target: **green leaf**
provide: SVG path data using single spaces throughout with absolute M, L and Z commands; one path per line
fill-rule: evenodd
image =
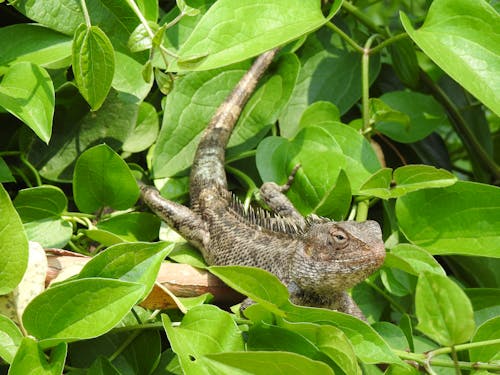
M 2 157 L 0 157 L 0 183 L 9 182 L 15 182 L 15 179 L 12 174 L 8 166 Z
M 287 138 L 292 138 L 298 133 L 300 119 L 306 109 L 315 102 L 320 101 L 332 102 L 338 109 L 341 115 L 345 113 L 361 98 L 361 55 L 348 47 L 339 36 L 326 28 L 321 28 L 317 33 L 309 35 L 298 54 L 301 63 L 301 67 L 295 88 L 287 105 L 280 116 L 280 134 Z M 378 74 L 380 67 L 380 59 L 378 54 L 370 57 L 369 66 L 369 73 L 370 83 L 374 81 Z
M 73 34 L 75 29 L 84 21 L 84 17 L 80 5 L 71 0 L 47 0 L 42 3 L 24 0 L 14 2 L 12 5 L 23 14 L 30 19 L 35 21 L 51 29 L 56 30 L 64 34 L 69 35 Z M 46 11 L 50 8 L 50 12 Z M 60 21 L 64 19 L 64 23 Z
M 340 113 L 337 107 L 333 103 L 326 101 L 317 101 L 310 105 L 302 114 L 299 124 L 299 130 L 305 127 L 318 124 L 322 122 L 340 122 Z
M 50 185 L 44 185 L 36 187 L 24 189 L 20 190 L 13 203 L 23 222 L 28 222 L 53 217 L 60 217 L 67 207 L 67 198 L 63 191 L 58 187 Z
M 0 49 L 2 53 L 0 56 L 0 66 L 14 65 L 18 62 L 25 61 L 47 68 L 52 69 L 64 68 L 70 65 L 71 61 L 71 38 L 65 35 L 36 24 L 16 24 L 9 26 L 0 28 Z M 29 34 L 29 38 L 25 37 Z
M 302 355 L 311 359 L 321 361 L 328 364 L 328 359 L 313 343 L 299 333 L 294 332 L 288 329 L 264 323 L 262 323 L 251 327 L 248 333 L 247 346 L 247 351 L 272 351 L 291 352 Z
M 242 333 L 238 328 L 230 314 L 221 310 L 215 306 L 211 305 L 202 305 L 193 308 L 186 313 L 179 327 L 173 327 L 171 322 L 167 315 L 162 315 L 163 324 L 169 341 L 173 350 L 179 357 L 180 363 L 184 373 L 193 374 L 207 374 L 200 361 L 203 356 L 208 354 L 232 351 L 242 351 L 244 348 Z
M 186 4 L 184 0 L 176 0 L 176 3 L 181 12 L 182 13 L 188 16 L 195 16 L 199 14 L 200 12 L 198 9 L 194 8 L 191 7 Z
M 401 297 L 406 296 L 413 293 L 415 288 L 416 282 L 416 278 L 408 273 L 403 272 L 398 269 L 392 268 L 388 268 L 386 269 L 382 269 L 380 274 L 382 283 L 387 290 L 392 294 L 396 296 Z
M 23 315 L 23 324 L 28 333 L 42 340 L 46 340 L 51 343 L 62 341 L 73 341 L 91 338 L 104 334 L 116 325 L 136 303 L 144 293 L 143 285 L 118 280 L 95 278 L 69 281 L 50 288 L 33 299 L 26 309 Z
M 446 112 L 441 106 L 433 97 L 410 91 L 394 91 L 383 94 L 379 99 L 389 107 L 376 107 L 374 115 L 375 119 L 375 128 L 383 134 L 399 142 L 406 143 L 414 142 L 422 139 L 426 137 L 441 126 L 450 127 Z M 409 117 L 394 116 L 394 113 L 399 114 L 404 114 Z
M 195 28 L 199 21 L 206 12 L 215 2 L 215 0 L 190 0 L 189 2 L 192 7 L 196 8 L 200 12 L 195 16 L 185 17 L 181 17 L 180 21 L 169 27 L 165 31 L 163 42 L 165 47 L 174 52 L 178 55 L 179 48 L 183 45 Z M 178 7 L 175 7 L 161 19 L 160 24 L 166 25 L 176 19 L 180 15 L 180 11 Z
M 325 355 L 335 363 L 342 372 L 346 374 L 361 375 L 361 371 L 358 365 L 354 350 L 352 345 L 342 330 L 334 326 L 308 323 L 291 323 L 284 320 L 279 322 L 280 326 L 284 327 L 291 331 L 299 334 L 315 345 L 319 351 Z
M 473 306 L 474 310 L 474 316 L 476 325 L 480 325 L 486 321 L 492 318 L 500 315 L 500 305 L 497 303 L 500 299 L 500 288 L 472 288 L 468 289 L 464 289 Z
M 184 171 L 191 165 L 199 138 L 219 105 L 233 89 L 246 70 L 249 65 L 245 63 L 229 69 L 222 69 L 206 72 L 197 72 L 189 74 L 177 81 L 173 90 L 168 96 L 166 101 L 162 127 L 153 154 L 153 167 L 155 178 L 173 176 Z M 262 81 L 261 85 L 253 94 L 242 113 L 229 141 L 228 154 L 237 153 L 248 150 L 255 146 L 265 134 L 276 120 L 279 112 L 289 98 L 295 82 L 299 64 L 295 56 L 288 53 L 279 59 L 273 75 Z
M 135 103 L 139 103 L 146 98 L 150 91 L 153 83 L 151 74 L 147 76 L 148 80 L 144 79 L 142 75 L 143 68 L 143 64 L 131 57 L 121 52 L 115 51 L 115 71 L 113 76 L 112 87 L 117 91 L 133 95 L 136 98 L 132 98 Z
M 494 362 L 500 360 L 500 342 L 492 345 L 486 345 L 468 349 L 469 351 L 470 361 L 475 362 Z M 480 326 L 479 326 L 472 339 L 471 342 L 478 342 L 492 340 L 497 340 L 500 336 L 500 315 L 487 321 Z
M 475 328 L 472 306 L 464 291 L 452 281 L 445 276 L 435 274 L 427 272 L 423 272 L 419 277 L 416 290 L 415 297 L 416 316 L 419 322 L 416 328 L 440 344 L 446 346 L 450 346 L 462 343 L 468 341 L 471 337 Z
M 37 242 L 45 248 L 49 248 L 53 247 L 60 248 L 64 247 L 70 240 L 73 233 L 73 228 L 70 222 L 59 218 L 48 218 L 24 223 L 24 229 L 29 240 Z
M 500 36 L 496 31 L 494 25 L 500 24 L 500 16 L 485 0 L 474 1 L 466 0 L 437 0 L 432 3 L 424 23 L 420 29 L 416 30 L 412 27 L 409 18 L 402 12 L 400 16 L 405 30 L 417 45 L 441 68 L 498 115 L 500 115 L 500 78 L 498 74 L 500 67 Z
M 155 281 L 162 262 L 173 247 L 161 242 L 157 243 L 130 243 L 118 244 L 110 247 L 91 259 L 83 268 L 78 275 L 78 279 L 83 279 L 93 277 L 116 279 L 142 284 L 144 287 L 144 298 L 151 290 Z
M 65 212 L 67 205 L 67 199 L 62 190 L 57 187 L 49 185 L 36 187 L 20 190 L 14 201 L 14 206 L 20 215 L 23 222 L 25 230 L 29 240 L 40 243 L 44 247 L 62 247 L 67 244 L 70 239 L 73 232 L 73 226 L 60 216 Z
M 391 56 L 392 63 L 392 67 L 400 80 L 404 85 L 413 89 L 417 89 L 419 82 L 419 67 L 415 48 L 411 40 L 407 39 L 403 39 L 394 43 L 389 46 L 389 52 Z
M 97 26 L 88 27 L 84 23 L 76 29 L 72 49 L 72 65 L 76 83 L 79 90 L 82 95 L 89 104 L 93 111 L 97 110 L 101 107 L 109 92 L 113 78 L 115 67 L 115 59 L 113 47 L 110 40 L 102 30 Z
M 197 70 L 208 70 L 245 60 L 277 46 L 283 45 L 318 28 L 329 20 L 323 16 L 319 2 L 312 0 L 276 0 L 271 4 L 263 0 L 257 0 L 243 6 L 239 3 L 229 0 L 219 0 L 211 7 L 199 22 L 179 51 L 178 67 L 182 69 Z M 332 7 L 329 18 L 340 8 L 341 2 L 337 1 Z M 264 18 L 269 22 L 256 22 Z
M 414 191 L 423 189 L 444 187 L 453 185 L 458 179 L 451 173 L 443 169 L 438 169 L 434 167 L 425 165 L 407 165 L 396 169 L 391 179 L 391 173 L 392 169 L 386 168 L 378 171 L 369 178 L 360 188 L 360 194 L 378 197 L 384 199 L 395 198 L 403 196 Z
M 23 336 L 23 334 L 15 323 L 4 315 L 0 315 L 0 358 L 1 358 L 8 363 L 12 363 L 14 357 L 21 343 Z
M 56 114 L 52 138 L 48 146 L 40 142 L 35 141 L 27 151 L 29 160 L 38 170 L 41 175 L 50 180 L 64 182 L 72 182 L 73 171 L 77 156 L 92 146 L 104 142 L 117 151 L 135 126 L 138 108 L 137 99 L 127 94 L 122 94 L 112 90 L 100 110 L 95 112 L 89 112 L 88 106 L 77 93 L 75 87 L 66 87 L 66 91 L 58 93 L 62 100 L 67 101 L 67 105 L 59 108 Z M 70 128 L 67 123 L 71 123 Z
M 153 48 L 152 39 L 149 34 L 144 24 L 140 23 L 135 29 L 130 36 L 128 42 L 128 46 L 131 52 L 138 52 Z M 155 22 L 148 22 L 149 28 L 154 34 L 158 31 L 159 27 Z
M 417 246 L 409 244 L 400 244 L 393 248 L 392 248 L 390 252 L 386 254 L 384 265 L 389 267 L 396 268 L 416 276 L 425 271 L 445 276 L 445 272 L 437 261 L 428 253 L 423 249 Z
M 208 268 L 210 272 L 219 278 L 230 287 L 247 296 L 259 303 L 269 310 L 278 315 L 284 315 L 280 308 L 281 307 L 289 304 L 288 298 L 289 296 L 287 288 L 282 284 L 276 276 L 264 270 L 259 268 L 239 266 L 212 266 Z
M 48 360 L 38 342 L 30 337 L 24 337 L 9 370 L 9 375 L 23 375 L 27 374 L 54 375 L 62 374 L 66 358 L 67 350 L 67 343 L 61 343 L 52 349 L 50 359 Z
M 4 107 L 7 111 L 22 121 L 33 130 L 38 137 L 47 144 L 50 139 L 52 131 L 52 120 L 54 112 L 55 98 L 53 83 L 48 73 L 42 68 L 29 62 L 20 62 L 11 66 L 4 76 L 0 84 L 0 106 Z
M 243 374 L 266 375 L 270 374 L 277 375 L 293 375 L 300 375 L 304 374 L 317 375 L 331 375 L 335 374 L 333 370 L 325 364 L 294 353 L 282 352 L 269 352 L 262 351 L 258 352 L 243 352 L 212 354 L 204 356 L 200 360 L 200 364 L 213 371 L 209 373 L 226 374 Z
M 88 372 L 89 374 L 98 375 L 120 375 L 120 373 L 111 363 L 107 358 L 103 357 L 98 357 L 98 359 L 88 368 Z
M 363 182 L 381 166 L 370 144 L 357 131 L 341 123 L 324 121 L 318 124 L 304 127 L 294 139 L 288 142 L 282 138 L 272 137 L 264 140 L 257 149 L 256 161 L 258 170 L 263 181 L 273 181 L 280 184 L 285 182 L 290 172 L 297 164 L 301 166 L 287 195 L 299 211 L 304 215 L 314 213 L 340 219 L 345 217 L 351 201 L 351 190 L 355 195 Z
M 500 188 L 492 186 L 469 182 L 458 182 L 454 185 L 446 188 L 420 190 L 398 198 L 396 205 L 396 213 L 400 227 L 404 234 L 412 243 L 421 247 L 433 254 L 458 254 L 482 256 L 500 257 L 500 227 L 496 224 L 500 223 Z
M 158 237 L 161 221 L 156 215 L 144 212 L 129 212 L 123 214 L 114 216 L 108 219 L 100 221 L 97 225 L 98 231 L 104 231 L 119 238 L 118 242 L 151 241 L 155 240 Z
M 44 247 L 61 247 L 67 244 L 71 237 L 73 230 L 72 225 L 61 217 L 65 211 L 67 206 L 67 199 L 63 191 L 56 186 L 46 185 L 20 190 L 14 201 L 14 205 L 24 223 L 24 227 L 29 240 L 40 243 Z
M 14 208 L 8 194 L 3 187 L 3 185 L 0 185 L 0 295 L 6 294 L 13 290 L 20 282 L 26 270 L 28 261 L 28 241 L 26 237 L 20 217 Z
M 126 209 L 132 206 L 137 200 L 139 196 L 139 190 L 132 174 L 126 163 L 108 146 L 103 144 L 94 147 L 84 152 L 78 159 L 75 168 L 73 180 L 73 187 L 75 202 L 82 212 L 91 213 L 102 207 L 108 206 L 118 210 Z
M 372 327 L 384 338 L 391 348 L 399 350 L 405 351 L 409 349 L 409 345 L 404 333 L 401 328 L 391 323 L 381 321 L 373 324 Z
M 337 311 L 307 307 L 297 306 L 291 304 L 284 309 L 286 313 L 285 319 L 290 322 L 309 322 L 324 325 L 326 324 L 335 326 L 342 330 L 352 343 L 355 352 L 358 358 L 365 363 L 395 363 L 402 364 L 402 362 L 390 349 L 386 342 L 366 323 L 352 316 Z
M 159 129 L 159 120 L 155 108 L 150 104 L 146 102 L 142 102 L 139 106 L 139 110 L 136 125 L 133 131 L 125 141 L 123 145 L 123 150 L 127 152 L 135 153 L 143 151 L 148 148 L 156 141 Z

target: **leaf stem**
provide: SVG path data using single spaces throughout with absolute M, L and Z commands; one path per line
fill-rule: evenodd
M 421 78 L 429 88 L 436 99 L 439 102 L 445 107 L 450 117 L 452 126 L 462 141 L 468 152 L 471 156 L 475 156 L 485 169 L 491 172 L 496 181 L 500 180 L 500 169 L 493 159 L 490 157 L 467 125 L 459 110 L 446 94 L 425 72 L 421 71 Z
M 406 309 L 395 300 L 391 296 L 378 286 L 368 279 L 364 281 L 372 288 L 377 292 L 383 296 L 390 304 L 403 314 L 406 313 Z
M 414 361 L 425 368 L 428 373 L 433 374 L 435 373 L 429 366 L 435 366 L 452 368 L 456 366 L 461 369 L 471 370 L 472 369 L 479 370 L 479 369 L 483 370 L 500 371 L 500 364 L 495 363 L 473 362 L 459 361 L 453 362 L 449 360 L 433 358 L 440 349 L 427 353 L 411 353 L 401 350 L 393 349 L 393 352 L 403 360 L 407 360 Z M 481 342 L 459 345 L 462 347 L 474 344 L 479 344 L 473 346 L 480 346 L 485 344 L 490 345 L 488 341 L 499 341 L 497 340 L 490 340 Z M 456 350 L 459 346 L 458 344 L 455 348 Z M 452 350 L 448 346 L 447 349 Z M 441 352 L 438 354 L 446 354 Z
M 360 201 L 359 201 L 357 205 L 358 205 L 356 215 L 356 221 L 361 222 L 366 220 L 368 216 L 369 202 L 366 200 L 362 200 Z
M 381 50 L 389 45 L 394 43 L 402 39 L 404 39 L 408 37 L 408 33 L 400 33 L 385 40 L 370 50 L 370 53 L 373 54 L 377 53 Z
M 382 28 L 377 25 L 367 16 L 364 13 L 351 3 L 347 1 L 343 1 L 342 8 L 349 13 L 359 20 L 363 24 L 377 33 L 381 33 L 383 35 L 387 37 L 388 36 L 386 31 Z
M 137 330 L 130 333 L 130 334 L 117 349 L 113 354 L 109 356 L 108 360 L 111 362 L 115 359 L 136 339 L 142 332 L 141 330 Z
M 244 205 L 245 209 L 247 209 L 249 205 L 254 192 L 258 190 L 255 184 L 251 178 L 240 170 L 237 169 L 233 167 L 226 165 L 225 167 L 228 172 L 236 176 L 236 178 L 242 181 L 246 186 L 247 184 L 247 191 L 245 196 Z
M 92 25 L 91 26 L 91 21 L 86 4 L 85 0 L 81 0 L 81 6 L 85 21 L 86 24 L 89 29 Z
M 226 159 L 226 164 L 243 159 L 255 156 L 256 155 L 256 151 L 255 149 L 253 150 L 249 150 L 238 154 Z
M 41 186 L 42 184 L 42 182 L 39 174 L 35 167 L 28 161 L 25 155 L 21 153 L 20 156 L 20 161 L 31 171 L 35 178 L 36 184 L 36 186 Z
M 328 27 L 333 31 L 336 33 L 345 41 L 351 46 L 358 52 L 360 53 L 364 53 L 364 49 L 351 38 L 342 30 L 338 27 L 332 22 L 330 22 L 326 23 L 327 28 Z
M 461 375 L 462 373 L 458 364 L 459 363 L 457 353 L 454 347 L 452 345 L 451 349 L 452 348 L 451 354 L 455 367 L 455 371 L 456 375 Z
M 496 345 L 500 344 L 500 339 L 494 339 L 492 340 L 488 340 L 469 343 L 457 345 L 454 346 L 455 351 L 459 351 L 471 349 L 471 348 L 487 346 L 492 345 Z M 443 348 L 436 349 L 428 353 L 430 355 L 432 352 L 432 356 L 435 356 L 443 354 L 447 354 L 452 352 L 452 347 L 441 347 Z

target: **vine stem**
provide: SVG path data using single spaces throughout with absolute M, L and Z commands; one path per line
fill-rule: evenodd
M 376 32 L 381 34 L 386 37 L 388 36 L 387 32 L 382 28 L 377 25 L 367 16 L 355 6 L 351 3 L 347 1 L 343 1 L 342 8 L 359 20 L 363 24 Z
M 367 40 L 365 44 L 363 49 L 362 62 L 362 105 L 363 127 L 363 131 L 370 127 L 370 122 L 369 99 L 369 67 L 370 47 L 373 42 L 378 36 L 376 33 Z
M 492 173 L 496 180 L 500 180 L 500 169 L 496 163 L 490 157 L 467 125 L 465 120 L 459 110 L 446 94 L 426 73 L 421 70 L 420 74 L 421 78 L 430 89 L 433 95 L 446 109 L 451 119 L 451 123 L 454 129 L 464 144 L 470 155 L 476 156 L 484 167 Z

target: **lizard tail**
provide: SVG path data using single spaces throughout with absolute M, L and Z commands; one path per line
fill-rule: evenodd
M 196 210 L 198 204 L 200 192 L 204 189 L 213 187 L 221 189 L 221 191 L 227 191 L 227 182 L 224 168 L 225 158 L 225 149 L 232 131 L 244 106 L 252 94 L 258 82 L 277 53 L 279 48 L 268 51 L 258 57 L 233 90 L 221 105 L 220 105 L 211 121 L 203 133 L 195 155 L 190 177 L 190 189 L 191 207 Z

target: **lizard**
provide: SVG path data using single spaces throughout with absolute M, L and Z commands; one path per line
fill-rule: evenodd
M 329 308 L 350 314 L 359 318 L 365 319 L 358 306 L 346 291 L 372 274 L 383 263 L 385 252 L 380 226 L 376 221 L 334 221 L 314 215 L 304 218 L 284 194 L 290 187 L 299 166 L 295 167 L 286 184 L 281 186 L 273 182 L 265 182 L 260 189 L 260 196 L 273 213 L 257 208 L 244 209 L 243 204 L 228 190 L 225 169 L 225 149 L 232 131 L 245 104 L 255 89 L 259 80 L 278 52 L 276 48 L 260 55 L 225 100 L 218 108 L 202 135 L 195 154 L 190 175 L 190 208 L 162 197 L 156 188 L 140 183 L 141 199 L 165 222 L 199 250 L 209 265 L 237 265 L 259 267 L 276 275 L 288 288 L 291 301 L 299 305 Z

